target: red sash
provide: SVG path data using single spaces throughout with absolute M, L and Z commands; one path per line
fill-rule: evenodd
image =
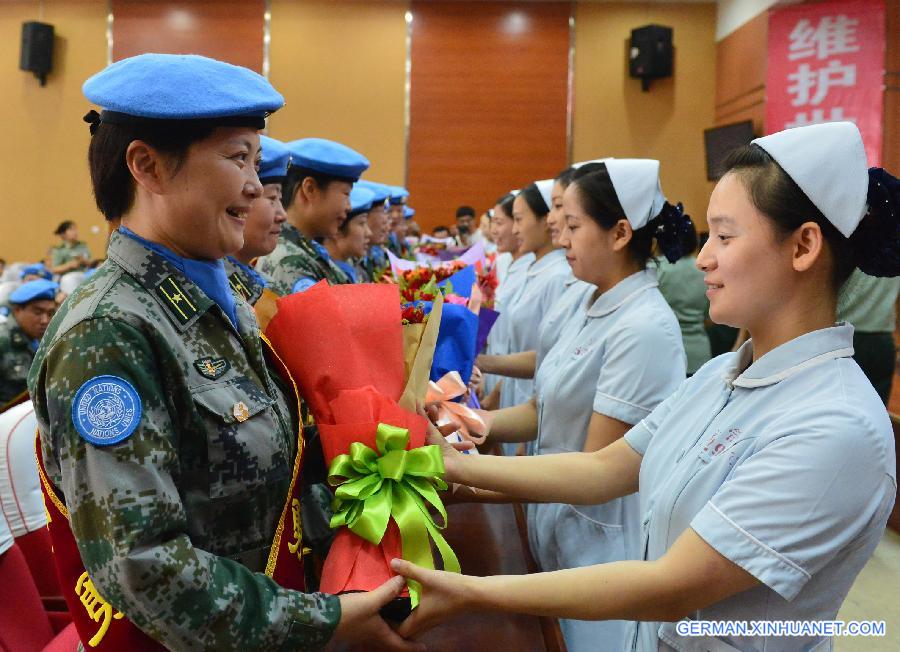
M 153 640 L 102 598 L 84 568 L 68 519 L 68 511 L 57 495 L 48 479 L 44 467 L 39 435 L 36 441 L 37 463 L 48 521 L 48 527 L 53 545 L 53 557 L 61 589 L 81 641 L 87 650 L 118 652 L 126 650 L 137 652 L 166 650 L 163 646 Z

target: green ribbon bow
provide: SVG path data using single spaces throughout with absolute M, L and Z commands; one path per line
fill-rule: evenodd
M 349 454 L 338 455 L 330 464 L 328 482 L 336 487 L 334 507 L 335 513 L 330 522 L 332 528 L 346 526 L 354 533 L 375 545 L 381 542 L 391 517 L 397 523 L 401 537 L 403 559 L 433 570 L 434 562 L 429 538 L 433 540 L 442 558 L 444 571 L 461 572 L 458 559 L 439 530 L 446 525 L 447 514 L 437 491 L 447 489 L 447 484 L 442 479 L 444 465 L 439 447 L 433 444 L 406 451 L 409 440 L 409 430 L 385 424 L 379 424 L 376 433 L 377 452 L 359 442 L 351 443 Z M 422 586 L 410 579 L 408 583 L 413 609 L 418 605 Z M 443 525 L 436 524 L 426 504 L 434 507 L 443 518 Z

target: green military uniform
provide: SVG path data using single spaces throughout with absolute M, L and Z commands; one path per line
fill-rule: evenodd
M 25 391 L 28 373 L 35 355 L 31 340 L 20 328 L 14 316 L 10 315 L 5 323 L 0 323 L 0 407 Z
M 49 254 L 51 266 L 55 267 L 66 264 L 73 260 L 77 259 L 90 260 L 90 253 L 87 245 L 83 242 L 79 241 L 71 243 L 65 241 L 51 248 Z M 85 262 L 81 267 L 87 267 Z
M 886 405 L 889 400 L 895 368 L 895 355 L 894 332 L 896 325 L 895 306 L 900 288 L 900 277 L 890 278 L 881 278 L 869 276 L 856 269 L 840 291 L 837 309 L 837 320 L 852 324 L 854 328 L 853 342 L 855 359 Z
M 237 261 L 229 256 L 223 260 L 229 284 L 234 292 L 243 299 L 252 305 L 256 304 L 266 286 L 259 278 Z
M 284 223 L 278 243 L 274 251 L 270 254 L 259 258 L 257 265 L 258 271 L 271 281 L 270 289 L 281 296 L 291 294 L 297 282 L 306 279 L 312 284 L 321 280 L 326 280 L 332 285 L 353 283 L 351 279 L 332 261 L 323 247 L 305 237 L 294 225 Z
M 676 316 L 681 330 L 683 342 L 687 358 L 687 375 L 695 373 L 711 356 L 710 340 L 704 327 L 705 317 L 709 304 L 702 272 L 696 266 L 696 257 L 686 256 L 671 264 L 664 258 L 657 259 L 657 274 L 659 289 Z
M 340 601 L 334 596 L 286 591 L 262 573 L 289 486 L 297 443 L 290 404 L 266 366 L 258 327 L 250 305 L 237 300 L 237 328 L 214 302 L 169 263 L 134 240 L 116 231 L 111 237 L 107 262 L 66 301 L 45 335 L 29 378 L 47 474 L 63 495 L 84 565 L 102 596 L 158 642 L 177 650 L 306 650 L 319 648 L 330 639 L 340 617 Z M 131 385 L 140 402 L 135 432 L 113 445 L 95 445 L 75 422 L 79 388 L 92 387 L 100 376 Z M 86 411 L 91 423 L 121 419 L 113 400 Z

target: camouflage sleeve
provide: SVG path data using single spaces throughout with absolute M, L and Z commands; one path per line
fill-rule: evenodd
M 302 255 L 290 255 L 284 257 L 274 268 L 269 270 L 269 276 L 272 281 L 272 290 L 279 295 L 284 296 L 292 293 L 294 287 L 300 279 L 307 278 L 317 280 L 319 276 L 317 271 L 306 257 Z
M 183 501 L 193 499 L 179 493 L 178 478 L 184 467 L 178 460 L 179 439 L 193 434 L 181 431 L 170 415 L 158 365 L 170 363 L 135 327 L 115 319 L 96 319 L 81 322 L 64 336 L 47 355 L 45 371 L 37 381 L 61 470 L 61 485 L 70 514 L 72 527 L 84 564 L 100 593 L 145 632 L 172 650 L 315 650 L 327 644 L 341 616 L 338 597 L 284 590 L 267 577 L 238 563 L 194 547 L 187 533 L 187 517 Z M 73 396 L 84 382 L 106 373 L 131 382 L 141 399 L 143 411 L 137 431 L 120 443 L 103 447 L 86 442 L 77 432 L 71 416 Z

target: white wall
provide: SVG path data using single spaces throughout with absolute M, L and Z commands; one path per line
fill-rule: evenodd
M 717 17 L 716 40 L 719 41 L 759 14 L 776 4 L 779 0 L 717 0 Z

